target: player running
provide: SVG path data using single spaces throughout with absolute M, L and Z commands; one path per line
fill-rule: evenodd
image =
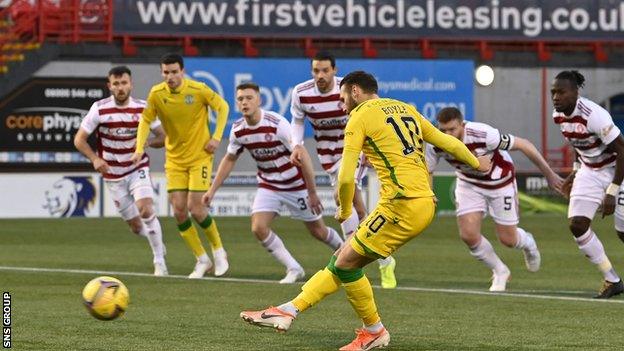
M 138 164 L 133 164 L 130 159 L 135 148 L 139 118 L 145 106 L 145 101 L 131 97 L 132 85 L 131 70 L 125 66 L 116 66 L 109 71 L 107 85 L 113 96 L 95 102 L 83 120 L 74 140 L 75 147 L 92 162 L 94 169 L 102 174 L 106 185 L 122 218 L 126 221 L 134 233 L 147 238 L 153 253 L 154 275 L 159 276 L 169 275 L 165 260 L 165 246 L 162 239 L 162 229 L 153 207 L 153 190 L 149 170 L 149 156 L 143 155 Z M 164 145 L 165 133 L 158 120 L 147 125 L 156 136 L 148 141 L 150 147 L 160 148 Z M 98 138 L 97 153 L 93 151 L 86 139 L 95 131 Z
M 301 293 L 294 299 L 279 306 L 259 311 L 243 311 L 240 315 L 247 322 L 286 331 L 298 314 L 306 310 L 337 290 L 342 286 L 351 305 L 364 324 L 363 329 L 358 329 L 355 340 L 339 350 L 368 350 L 387 346 L 391 337 L 379 318 L 371 285 L 363 271 L 363 267 L 381 257 L 387 257 L 423 231 L 433 219 L 435 211 L 434 196 L 430 188 L 424 150 L 424 142 L 429 142 L 452 154 L 458 159 L 483 172 L 488 171 L 491 163 L 487 156 L 475 157 L 468 148 L 456 139 L 440 132 L 415 110 L 413 106 L 396 100 L 379 98 L 377 94 L 377 82 L 372 75 L 362 71 L 348 73 L 340 83 L 340 97 L 350 118 L 345 129 L 344 150 L 338 178 L 339 204 L 336 216 L 341 223 L 351 216 L 353 195 L 355 191 L 355 171 L 360 153 L 364 152 L 378 174 L 381 183 L 380 200 L 376 207 L 345 245 L 332 256 L 326 268 L 318 272 L 303 285 Z
M 556 77 L 551 88 L 551 95 L 554 107 L 553 120 L 559 126 L 564 137 L 574 148 L 577 156 L 576 170 L 567 177 L 563 185 L 564 194 L 570 196 L 568 211 L 569 227 L 579 248 L 590 261 L 597 266 L 603 275 L 604 283 L 595 297 L 606 299 L 624 292 L 624 284 L 614 269 L 599 238 L 590 226 L 598 208 L 602 206 L 602 217 L 615 213 L 615 229 L 619 237 L 624 241 L 624 191 L 619 189 L 624 177 L 624 139 L 609 113 L 602 107 L 590 100 L 579 95 L 579 88 L 583 87 L 585 79 L 578 71 L 562 71 Z
M 347 123 L 348 114 L 343 111 L 340 100 L 339 86 L 341 78 L 336 77 L 337 71 L 335 58 L 327 52 L 320 52 L 311 61 L 313 79 L 301 83 L 294 87 L 291 102 L 293 151 L 291 155 L 291 160 L 296 166 L 301 166 L 301 158 L 306 149 L 303 145 L 304 139 L 305 119 L 310 122 L 314 130 L 317 154 L 322 167 L 329 174 L 332 186 L 335 187 L 344 145 L 344 129 Z M 360 223 L 367 215 L 361 192 L 362 180 L 366 175 L 365 157 L 361 154 L 355 171 L 356 185 L 353 201 L 353 205 L 356 211 L 348 219 L 341 223 L 341 228 L 345 238 L 355 231 Z M 395 288 L 397 284 L 394 271 L 396 262 L 393 256 L 378 260 L 381 276 L 381 285 L 385 288 Z
M 481 225 L 485 213 L 490 213 L 496 225 L 496 233 L 500 242 L 507 247 L 522 250 L 527 268 L 531 273 L 540 269 L 541 256 L 534 238 L 532 234 L 517 226 L 519 221 L 518 195 L 513 162 L 508 151 L 520 150 L 544 175 L 553 190 L 560 191 L 562 180 L 551 168 L 532 143 L 525 139 L 504 133 L 484 123 L 472 122 L 465 122 L 461 113 L 457 108 L 449 107 L 441 110 L 436 117 L 441 131 L 462 141 L 475 155 L 492 157 L 492 167 L 489 173 L 485 174 L 474 170 L 439 148 L 427 144 L 426 157 L 430 174 L 435 170 L 440 158 L 444 158 L 450 165 L 456 168 L 457 182 L 455 191 L 456 213 L 461 238 L 468 247 L 472 256 L 486 265 L 492 272 L 492 283 L 488 291 L 505 291 L 511 272 L 495 252 L 490 242 L 481 232 Z
M 265 111 L 260 108 L 261 101 L 259 86 L 249 81 L 236 87 L 236 103 L 243 116 L 232 125 L 227 153 L 220 163 L 213 184 L 203 197 L 204 202 L 208 207 L 216 192 L 233 169 L 240 154 L 247 149 L 256 162 L 258 169 L 258 189 L 252 207 L 251 228 L 255 236 L 272 256 L 286 267 L 286 276 L 279 282 L 283 284 L 293 283 L 305 276 L 304 269 L 289 252 L 280 238 L 271 228 L 271 224 L 278 214 L 283 204 L 289 209 L 292 218 L 302 220 L 312 236 L 325 243 L 335 251 L 344 243 L 339 234 L 332 228 L 326 226 L 322 218 L 322 204 L 316 192 L 312 164 L 307 153 L 303 155 L 303 168 L 295 167 L 289 160 L 291 148 L 291 134 L 290 125 L 285 118 L 271 111 Z
M 225 274 L 229 267 L 226 255 L 216 223 L 201 200 L 203 194 L 210 186 L 214 153 L 218 147 L 227 121 L 229 106 L 225 100 L 204 84 L 184 77 L 185 72 L 183 58 L 176 54 L 167 54 L 161 60 L 161 71 L 164 82 L 156 85 L 151 89 L 139 126 L 136 151 L 131 159 L 137 164 L 142 157 L 150 123 L 158 117 L 161 121 L 164 129 L 167 134 L 165 171 L 167 180 L 167 189 L 180 234 L 196 258 L 196 264 L 189 278 L 196 279 L 203 277 L 213 266 L 189 217 L 189 212 L 205 233 L 210 243 L 214 259 L 214 275 L 219 276 Z M 210 107 L 217 115 L 216 128 L 212 134 L 209 128 L 208 111 Z

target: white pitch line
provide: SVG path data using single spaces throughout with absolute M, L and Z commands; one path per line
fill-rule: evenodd
M 427 288 L 398 286 L 395 290 L 441 293 L 461 294 L 472 295 L 497 297 L 497 296 L 521 298 L 527 298 L 549 300 L 558 300 L 584 302 L 613 303 L 624 304 L 624 300 L 614 299 L 598 299 L 579 297 L 548 295 L 533 294 L 525 292 L 499 292 L 495 293 L 477 290 L 463 289 Z M 57 273 L 82 274 L 113 275 L 159 278 L 180 279 L 189 280 L 186 275 L 170 275 L 162 277 L 156 277 L 150 273 L 128 272 L 73 269 L 47 268 L 29 267 L 0 266 L 0 270 L 11 271 L 36 272 Z M 249 283 L 280 284 L 275 280 L 222 277 L 204 277 L 200 279 L 202 280 L 225 282 Z M 380 286 L 372 285 L 376 288 L 381 288 Z M 579 291 L 569 292 L 572 293 L 579 293 Z M 552 292 L 557 294 L 557 291 Z

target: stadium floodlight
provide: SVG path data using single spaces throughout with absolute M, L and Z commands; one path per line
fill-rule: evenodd
M 494 79 L 494 72 L 492 68 L 490 66 L 486 65 L 481 65 L 476 69 L 475 74 L 476 81 L 482 86 L 487 86 L 491 85 Z

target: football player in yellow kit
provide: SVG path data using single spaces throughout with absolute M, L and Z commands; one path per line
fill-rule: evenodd
M 147 100 L 147 105 L 142 114 L 138 130 L 136 151 L 131 160 L 138 162 L 142 157 L 149 130 L 150 123 L 156 118 L 160 119 L 167 136 L 165 143 L 166 149 L 165 171 L 167 180 L 167 189 L 180 234 L 197 259 L 194 270 L 188 277 L 194 279 L 200 278 L 214 266 L 205 250 L 189 216 L 189 212 L 205 233 L 210 243 L 215 261 L 214 270 L 215 276 L 221 276 L 228 270 L 229 266 L 216 224 L 201 200 L 203 194 L 210 186 L 214 153 L 218 147 L 228 118 L 229 106 L 225 100 L 204 84 L 184 77 L 184 65 L 183 58 L 176 54 L 166 54 L 161 60 L 161 71 L 164 81 L 152 87 Z M 208 108 L 212 109 L 217 115 L 216 128 L 212 133 L 209 127 Z
M 363 322 L 363 328 L 357 330 L 357 337 L 339 350 L 367 350 L 387 346 L 391 337 L 378 316 L 371 285 L 361 268 L 381 257 L 387 257 L 424 230 L 433 219 L 435 211 L 434 195 L 430 188 L 424 153 L 424 142 L 430 143 L 453 155 L 457 159 L 482 172 L 490 170 L 491 162 L 488 156 L 477 158 L 458 140 L 439 131 L 412 106 L 397 100 L 381 98 L 377 95 L 377 82 L 371 74 L 361 71 L 355 71 L 344 77 L 340 85 L 340 96 L 346 110 L 350 115 L 345 131 L 345 142 L 338 182 L 339 204 L 336 217 L 340 222 L 351 216 L 354 188 L 354 174 L 360 152 L 364 153 L 375 169 L 381 183 L 380 199 L 377 206 L 360 226 L 349 242 L 332 256 L 326 268 L 318 272 L 303 285 L 301 293 L 292 300 L 279 306 L 259 311 L 243 311 L 240 315 L 246 321 L 255 325 L 271 327 L 283 331 L 287 330 L 297 315 L 336 291 L 342 286 L 352 307 Z

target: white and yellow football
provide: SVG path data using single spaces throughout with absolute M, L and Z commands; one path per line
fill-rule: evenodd
M 82 295 L 85 306 L 91 315 L 96 318 L 102 320 L 112 320 L 123 315 L 129 304 L 129 292 L 125 285 L 119 280 L 115 278 L 107 276 L 102 276 L 94 279 L 87 283 L 83 290 Z

